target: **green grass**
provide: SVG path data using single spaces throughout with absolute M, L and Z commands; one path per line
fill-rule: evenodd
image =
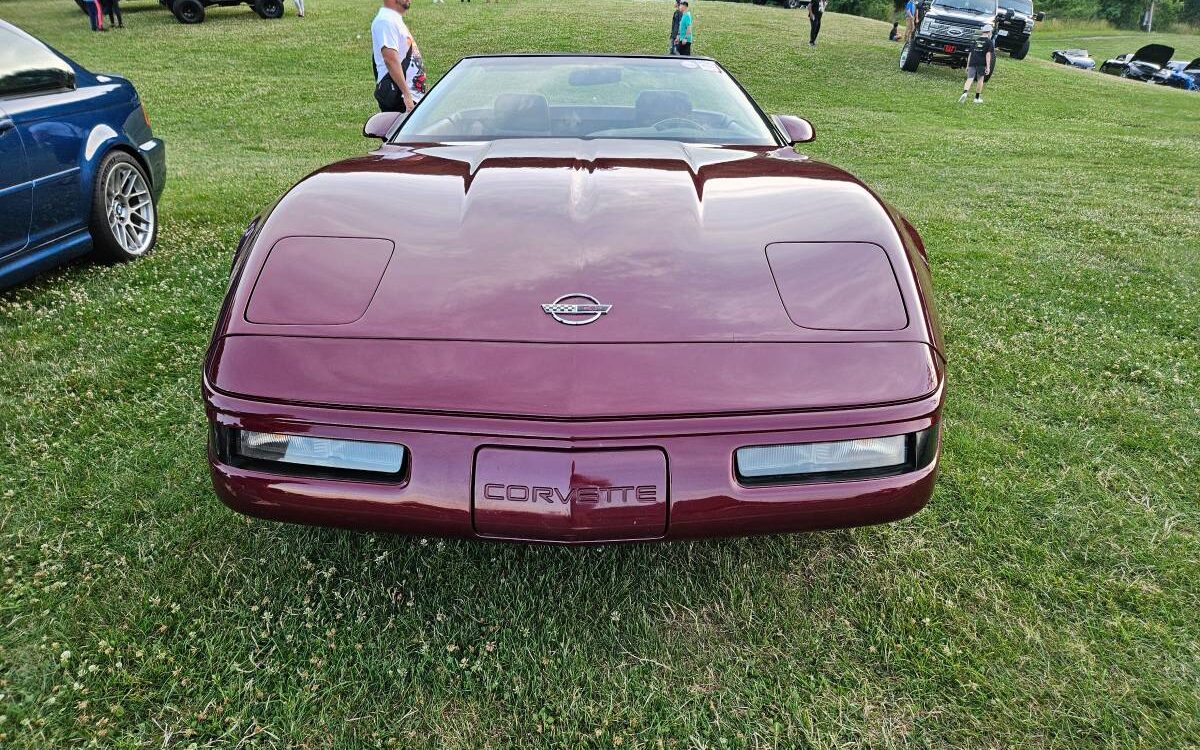
M 243 519 L 217 503 L 206 472 L 198 371 L 237 235 L 251 216 L 315 166 L 368 149 L 358 130 L 372 110 L 366 35 L 372 2 L 310 0 L 309 18 L 262 22 L 246 8 L 213 9 L 201 27 L 181 27 L 152 2 L 126 3 L 127 29 L 99 36 L 66 0 L 4 0 L 0 12 L 95 69 L 119 71 L 135 80 L 170 151 L 158 252 L 137 264 L 106 268 L 82 262 L 0 295 L 0 740 L 2 748 L 373 747 L 1183 748 L 1200 746 L 1200 449 L 1200 96 L 1067 70 L 1047 62 L 1048 50 L 1073 39 L 1040 37 L 1028 61 L 1002 61 L 982 107 L 955 105 L 961 74 L 938 67 L 902 74 L 884 23 L 830 14 L 818 49 L 808 49 L 803 13 L 720 2 L 700 6 L 697 50 L 721 58 L 768 110 L 809 116 L 820 135 L 809 151 L 853 170 L 909 215 L 929 246 L 950 357 L 943 474 L 931 506 L 908 521 L 887 526 L 786 537 L 583 549 L 494 545 L 319 530 Z M 529 0 L 432 6 L 422 0 L 409 18 L 435 76 L 464 53 L 511 50 L 659 51 L 668 25 L 667 7 L 651 2 Z M 1098 53 L 1132 50 L 1141 38 L 1079 43 Z M 1176 46 L 1200 55 L 1196 37 L 1179 37 Z

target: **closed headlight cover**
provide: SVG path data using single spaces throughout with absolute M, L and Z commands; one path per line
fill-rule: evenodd
M 908 324 L 908 314 L 888 255 L 882 246 L 864 242 L 793 242 L 771 244 L 766 247 L 767 258 L 781 299 L 792 322 L 801 327 L 826 330 L 869 331 L 891 331 L 905 329 Z

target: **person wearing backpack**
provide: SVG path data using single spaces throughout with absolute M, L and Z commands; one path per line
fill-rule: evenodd
M 416 44 L 405 22 L 404 15 L 411 6 L 413 0 L 383 0 L 383 4 L 371 24 L 372 60 L 376 81 L 375 97 L 381 111 L 409 112 L 424 94 L 425 88 L 424 64 Z

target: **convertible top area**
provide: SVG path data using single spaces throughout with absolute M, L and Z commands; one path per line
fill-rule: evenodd
M 627 138 L 738 145 L 781 145 L 766 117 L 721 66 L 712 60 L 661 56 L 635 57 L 560 55 L 467 57 L 451 69 L 405 121 L 392 142 L 411 143 L 508 138 Z

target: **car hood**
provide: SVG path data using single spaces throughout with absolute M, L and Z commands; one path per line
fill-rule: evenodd
M 994 16 L 987 14 L 968 11 L 954 10 L 948 9 L 944 7 L 934 6 L 925 14 L 925 17 L 943 20 L 952 20 L 967 24 L 973 24 L 981 26 L 985 23 L 993 21 Z
M 312 174 L 281 199 L 260 228 L 236 289 L 225 333 L 274 334 L 379 338 L 567 343 L 930 340 L 913 268 L 890 209 L 848 173 L 782 149 L 744 149 L 659 141 L 588 141 L 573 139 L 518 139 L 502 141 L 408 147 L 386 146 L 370 155 L 340 162 Z M 875 330 L 845 330 L 814 307 L 817 326 L 807 328 L 792 319 L 809 298 L 785 306 L 779 290 L 791 282 L 775 278 L 766 248 L 774 243 L 827 243 L 850 241 L 874 246 L 903 309 Z M 562 325 L 542 308 L 574 293 L 588 294 L 611 309 L 590 325 Z M 281 238 L 320 237 L 292 263 L 263 264 Z M 313 252 L 329 267 L 316 273 L 319 289 L 290 271 L 313 267 Z M 854 314 L 855 299 L 830 299 L 829 315 Z M 377 238 L 384 244 L 369 248 L 340 238 Z M 369 254 L 380 271 L 353 265 Z M 804 277 L 795 282 L 810 289 L 822 279 Z
M 1165 45 L 1157 44 L 1151 44 L 1141 47 L 1135 54 L 1130 62 L 1141 62 L 1150 63 L 1159 67 L 1165 66 L 1175 52 L 1174 48 Z

